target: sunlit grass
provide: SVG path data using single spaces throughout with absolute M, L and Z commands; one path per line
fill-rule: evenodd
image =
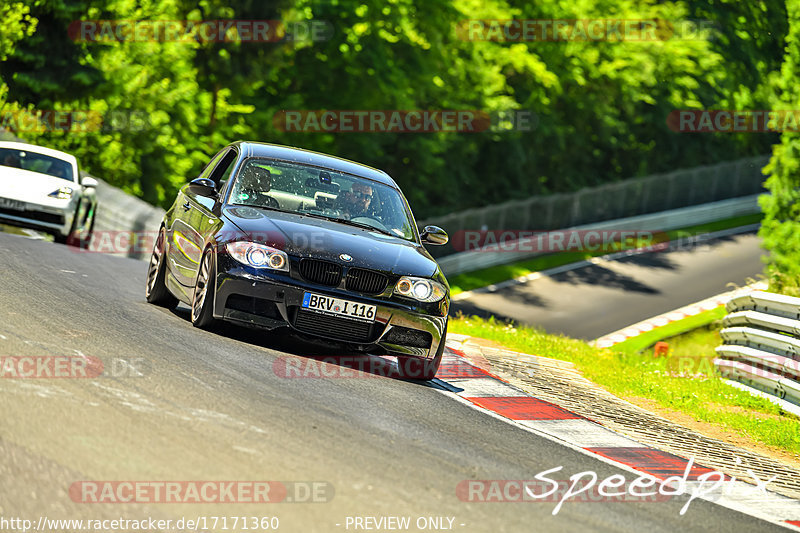
M 668 357 L 654 357 L 651 349 L 640 353 L 627 350 L 594 348 L 585 342 L 560 335 L 553 335 L 533 328 L 474 317 L 455 317 L 450 320 L 450 331 L 491 340 L 503 345 L 511 350 L 572 362 L 587 378 L 620 397 L 650 399 L 662 407 L 693 416 L 698 421 L 711 423 L 747 436 L 758 442 L 800 454 L 800 420 L 769 401 L 730 386 L 713 373 L 708 363 L 697 362 L 713 358 L 714 348 L 719 342 L 715 328 L 702 328 L 685 336 L 668 340 L 672 349 Z
M 725 316 L 726 312 L 724 305 L 717 308 L 701 312 L 696 315 L 672 322 L 665 325 L 626 340 L 614 346 L 614 349 L 621 351 L 634 352 L 638 352 L 643 350 L 664 339 L 685 333 L 693 330 L 699 327 L 721 320 Z

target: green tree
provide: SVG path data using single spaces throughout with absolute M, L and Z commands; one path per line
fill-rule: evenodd
M 0 4 L 0 20 L 3 20 L 3 30 L 0 34 L 0 65 L 2 65 L 14 51 L 18 42 L 29 36 L 35 31 L 37 22 L 30 14 L 30 8 L 19 2 Z M 0 110 L 5 108 L 7 94 L 8 90 L 2 70 L 0 70 Z
M 759 234 L 763 240 L 764 246 L 769 252 L 767 272 L 770 277 L 770 290 L 800 295 L 800 201 L 800 132 L 782 132 L 780 144 L 774 146 L 772 158 L 764 171 L 768 175 L 765 184 L 770 194 L 761 197 L 761 205 L 765 215 Z M 800 108 L 800 91 L 797 86 L 797 80 L 800 75 L 800 0 L 789 0 L 787 4 L 788 10 L 789 31 L 786 40 L 786 51 L 772 109 L 792 112 Z
M 102 74 L 85 61 L 87 54 L 86 46 L 70 40 L 67 29 L 72 21 L 79 18 L 85 7 L 80 4 L 63 0 L 35 0 L 29 3 L 29 15 L 36 19 L 35 31 L 17 44 L 15 49 L 0 65 L 0 74 L 7 83 L 15 100 L 23 105 L 34 104 L 41 109 L 52 109 L 56 102 L 67 100 L 86 100 L 102 78 Z M 4 32 L 8 28 L 3 18 Z

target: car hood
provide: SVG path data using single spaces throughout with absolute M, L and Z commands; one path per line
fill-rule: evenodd
M 68 180 L 26 170 L 4 166 L 0 166 L 0 197 L 13 199 L 37 204 L 48 203 L 48 195 L 61 187 L 68 186 L 79 194 L 81 188 L 79 184 Z
M 381 233 L 322 219 L 302 215 L 241 206 L 226 206 L 222 214 L 245 233 L 248 239 L 282 249 L 291 255 L 302 257 L 314 257 L 352 266 L 357 266 L 400 275 L 433 276 L 439 267 L 435 261 L 421 245 Z M 346 254 L 353 258 L 349 262 L 342 260 L 340 254 Z

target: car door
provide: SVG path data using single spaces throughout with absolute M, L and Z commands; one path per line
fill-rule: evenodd
M 172 217 L 172 222 L 169 231 L 170 246 L 168 248 L 168 255 L 170 271 L 174 278 L 182 285 L 189 287 L 194 286 L 197 269 L 202 253 L 202 246 L 204 241 L 199 231 L 202 220 L 200 208 L 200 201 L 197 196 L 188 191 L 188 183 L 179 191 Z M 203 178 L 209 178 L 231 149 L 225 149 L 217 154 L 204 169 L 198 177 Z

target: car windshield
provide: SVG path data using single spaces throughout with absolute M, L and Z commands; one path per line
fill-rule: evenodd
M 68 162 L 57 158 L 30 151 L 11 148 L 0 148 L 0 166 L 17 168 L 64 179 L 70 181 L 74 181 L 72 165 Z
M 368 179 L 327 169 L 283 161 L 261 158 L 249 158 L 243 165 L 237 177 L 229 198 L 231 204 L 268 208 L 310 216 L 324 217 L 341 223 L 373 229 L 383 233 L 411 241 L 415 240 L 412 219 L 403 196 L 396 189 Z

